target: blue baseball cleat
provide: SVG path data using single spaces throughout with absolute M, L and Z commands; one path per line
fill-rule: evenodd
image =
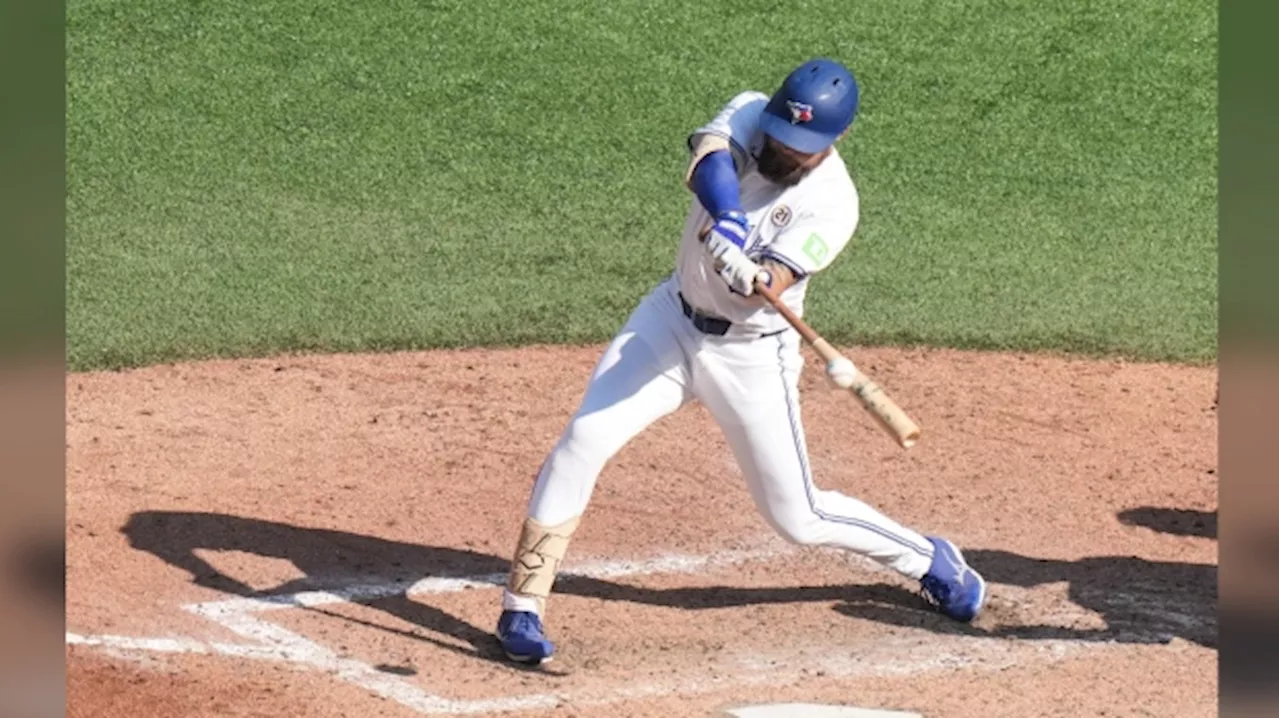
M 955 620 L 963 622 L 971 621 L 980 612 L 986 596 L 986 585 L 984 579 L 966 563 L 958 548 L 948 540 L 932 537 L 927 537 L 934 547 L 935 551 L 929 571 L 921 580 L 925 598 L 942 613 Z
M 499 619 L 497 631 L 497 637 L 507 657 L 513 661 L 526 664 L 537 665 L 550 661 L 554 649 L 553 644 L 545 637 L 543 627 L 539 616 L 534 612 L 505 610 Z

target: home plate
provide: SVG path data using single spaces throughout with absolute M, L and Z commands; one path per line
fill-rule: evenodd
M 921 714 L 840 706 L 796 703 L 776 704 L 752 706 L 728 710 L 726 715 L 735 718 L 922 718 Z

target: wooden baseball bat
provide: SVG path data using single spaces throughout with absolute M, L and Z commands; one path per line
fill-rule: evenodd
M 920 429 L 906 414 L 883 390 L 879 385 L 859 370 L 855 370 L 854 382 L 848 389 L 857 397 L 864 407 L 893 438 L 904 448 L 911 448 L 920 437 Z M 818 353 L 827 362 L 844 358 L 841 354 L 782 302 L 776 292 L 758 281 L 754 288 L 775 310 L 779 312 Z

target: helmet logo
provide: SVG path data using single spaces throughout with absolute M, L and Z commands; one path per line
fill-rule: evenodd
M 787 105 L 790 110 L 792 118 L 791 120 L 792 124 L 801 123 L 807 123 L 813 119 L 813 109 L 811 105 L 790 100 L 788 100 Z

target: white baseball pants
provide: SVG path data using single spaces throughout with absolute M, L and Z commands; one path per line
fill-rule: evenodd
M 819 490 L 812 481 L 800 413 L 798 381 L 803 364 L 799 335 L 792 330 L 760 338 L 729 338 L 704 334 L 683 314 L 673 277 L 644 297 L 597 363 L 579 407 L 541 468 L 528 505 L 528 516 L 545 525 L 555 525 L 584 514 L 602 468 L 624 445 L 651 424 L 695 398 L 707 408 L 725 435 L 761 515 L 781 536 L 797 544 L 840 548 L 862 554 L 908 577 L 920 579 L 930 566 L 933 547 L 922 535 L 891 520 L 863 502 L 838 492 Z M 503 604 L 508 609 L 533 610 L 526 602 L 507 593 Z

